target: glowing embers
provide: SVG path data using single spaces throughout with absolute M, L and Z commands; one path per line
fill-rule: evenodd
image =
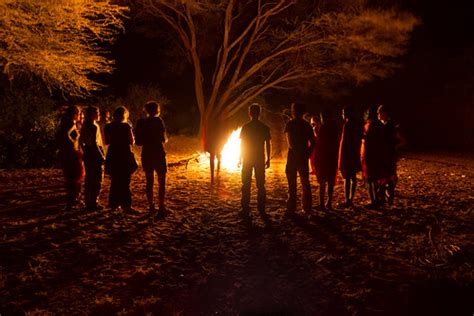
M 231 171 L 238 171 L 238 164 L 240 156 L 240 147 L 241 141 L 240 137 L 241 127 L 232 132 L 222 150 L 221 155 L 221 168 Z

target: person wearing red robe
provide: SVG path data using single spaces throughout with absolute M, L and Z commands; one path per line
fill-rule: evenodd
M 316 139 L 315 157 L 314 162 L 316 169 L 316 176 L 320 186 L 319 199 L 320 197 L 320 208 L 323 209 L 325 208 L 332 209 L 332 200 L 335 182 L 337 174 L 338 165 L 339 143 L 339 139 L 340 135 L 339 128 L 337 123 L 329 111 L 323 111 L 321 114 L 321 124 Z M 328 190 L 328 199 L 325 205 L 325 199 L 326 185 Z
M 344 122 L 342 129 L 339 151 L 339 160 L 338 165 L 341 175 L 344 180 L 345 202 L 341 205 L 344 209 L 353 206 L 353 198 L 356 192 L 357 182 L 356 175 L 361 169 L 360 153 L 362 132 L 362 125 L 354 118 L 354 111 L 353 107 L 349 106 L 343 109 L 342 115 Z

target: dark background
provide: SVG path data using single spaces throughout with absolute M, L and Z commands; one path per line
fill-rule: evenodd
M 401 66 L 392 77 L 367 84 L 361 87 L 349 87 L 349 93 L 331 98 L 324 98 L 316 95 L 286 94 L 272 93 L 264 97 L 271 109 L 279 110 L 295 99 L 308 103 L 311 112 L 316 113 L 323 108 L 329 107 L 338 110 L 347 104 L 355 105 L 361 116 L 364 110 L 371 106 L 385 104 L 393 109 L 395 119 L 399 122 L 411 149 L 472 149 L 474 144 L 473 71 L 473 1 L 440 2 L 424 0 L 399 1 L 401 8 L 412 12 L 421 19 L 421 24 L 415 28 L 408 51 L 400 60 Z M 186 116 L 181 122 L 197 132 L 198 126 L 198 113 L 194 100 L 192 69 L 189 67 L 178 73 L 170 71 L 170 62 L 166 55 L 167 44 L 151 38 L 139 31 L 135 21 L 129 21 L 126 34 L 121 35 L 117 43 L 112 48 L 112 54 L 117 63 L 117 69 L 112 77 L 107 78 L 109 88 L 104 92 L 120 94 L 130 82 L 145 84 L 152 82 L 157 83 L 165 96 L 170 100 L 165 112 L 169 117 Z

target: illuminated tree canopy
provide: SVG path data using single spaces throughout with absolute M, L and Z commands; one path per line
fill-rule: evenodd
M 322 86 L 341 81 L 352 81 L 358 84 L 389 75 L 397 65 L 396 58 L 404 53 L 412 30 L 418 21 L 412 14 L 391 9 L 375 9 L 364 5 L 364 1 L 358 1 L 357 7 L 340 4 L 331 7 L 303 5 L 305 1 L 284 0 L 278 1 L 264 1 L 162 0 L 139 0 L 143 11 L 167 22 L 178 39 L 184 55 L 194 68 L 194 88 L 198 107 L 201 114 L 201 130 L 211 121 L 227 119 L 258 96 L 271 89 L 317 89 Z M 212 56 L 214 72 L 209 73 L 203 65 Z
M 108 73 L 112 72 L 112 61 L 105 56 L 101 43 L 113 41 L 118 31 L 123 28 L 123 18 L 127 8 L 113 4 L 108 1 L 82 0 L 0 0 L 0 65 L 7 76 L 11 79 L 20 74 L 39 77 L 50 90 L 59 88 L 65 95 L 83 96 L 101 88 L 101 84 L 90 78 L 90 74 Z

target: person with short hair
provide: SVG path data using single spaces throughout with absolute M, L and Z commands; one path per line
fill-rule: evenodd
M 315 141 L 312 127 L 307 121 L 303 119 L 306 109 L 305 105 L 301 103 L 292 103 L 292 113 L 293 119 L 286 124 L 284 131 L 287 134 L 288 148 L 287 162 L 285 171 L 288 182 L 287 214 L 292 215 L 296 210 L 297 194 L 297 175 L 299 175 L 303 190 L 303 210 L 308 213 L 312 211 L 312 207 L 311 188 L 309 178 L 309 157 L 315 145 Z
M 405 139 L 399 134 L 399 126 L 392 120 L 390 109 L 384 105 L 380 105 L 377 109 L 377 114 L 378 120 L 382 123 L 383 139 L 384 137 L 383 145 L 381 149 L 382 171 L 379 181 L 379 189 L 378 191 L 379 201 L 382 205 L 386 199 L 390 208 L 393 205 L 396 185 L 398 179 L 397 174 L 397 148 L 405 144 Z
M 103 147 L 101 131 L 98 122 L 100 119 L 100 112 L 98 107 L 90 106 L 85 109 L 85 119 L 81 129 L 80 141 L 83 149 L 84 154 L 83 158 L 86 171 L 84 185 L 84 192 L 86 208 L 89 210 L 100 210 L 104 208 L 98 203 L 98 198 L 100 193 L 103 176 L 103 165 L 105 158 Z
M 342 112 L 342 117 L 344 121 L 342 129 L 339 151 L 339 160 L 338 164 L 339 170 L 344 180 L 345 202 L 339 206 L 346 208 L 353 206 L 353 199 L 356 191 L 357 183 L 357 172 L 361 171 L 360 153 L 362 132 L 362 126 L 355 117 L 354 112 L 354 108 L 351 106 L 345 106 Z
M 134 143 L 134 137 L 131 126 L 128 122 L 129 112 L 125 107 L 121 106 L 116 108 L 113 114 L 113 121 L 105 126 L 104 132 L 105 138 L 105 143 L 109 145 L 106 156 L 105 167 L 106 171 L 111 177 L 111 181 L 109 197 L 109 206 L 113 211 L 119 207 L 128 212 L 134 211 L 132 208 L 132 197 L 130 187 L 131 177 L 138 167 L 133 153 L 131 147 Z
M 321 113 L 321 123 L 317 137 L 316 144 L 316 155 L 315 159 L 316 175 L 320 187 L 319 194 L 320 205 L 318 206 L 322 209 L 332 209 L 332 200 L 337 173 L 339 148 L 339 130 L 338 125 L 330 111 L 326 110 Z M 326 186 L 328 199 L 325 205 Z
M 79 144 L 80 133 L 78 127 L 80 122 L 81 112 L 79 107 L 75 105 L 70 105 L 65 111 L 61 119 L 56 135 L 56 141 L 58 146 L 60 162 L 63 172 L 65 180 L 66 196 L 67 201 L 66 210 L 70 210 L 80 204 L 79 198 L 82 180 L 84 175 L 84 168 L 82 158 L 83 154 Z
M 384 147 L 383 125 L 377 118 L 377 107 L 370 107 L 365 114 L 365 120 L 366 122 L 364 126 L 361 149 L 361 159 L 363 175 L 368 184 L 368 188 L 370 203 L 364 206 L 371 209 L 377 209 L 380 205 L 378 193 L 379 191 L 378 184 L 383 175 L 383 158 L 381 149 Z
M 156 210 L 155 207 L 153 190 L 154 182 L 154 174 L 156 171 L 159 186 L 158 191 L 158 215 L 161 216 L 165 215 L 165 193 L 167 166 L 166 159 L 166 153 L 163 146 L 166 141 L 166 135 L 165 126 L 160 116 L 160 106 L 158 102 L 154 101 L 148 101 L 144 107 L 147 117 L 138 121 L 135 130 L 136 144 L 142 147 L 141 160 L 142 158 L 142 165 L 146 178 L 146 193 L 149 206 L 150 215 L 154 214 Z
M 255 175 L 257 190 L 257 207 L 261 216 L 267 219 L 267 215 L 265 212 L 266 194 L 265 183 L 265 169 L 270 167 L 271 139 L 269 126 L 260 121 L 261 107 L 255 103 L 248 108 L 248 113 L 251 120 L 242 127 L 240 135 L 241 142 L 242 180 L 242 195 L 241 204 L 242 208 L 241 215 L 247 218 L 249 217 L 252 172 L 254 171 Z

